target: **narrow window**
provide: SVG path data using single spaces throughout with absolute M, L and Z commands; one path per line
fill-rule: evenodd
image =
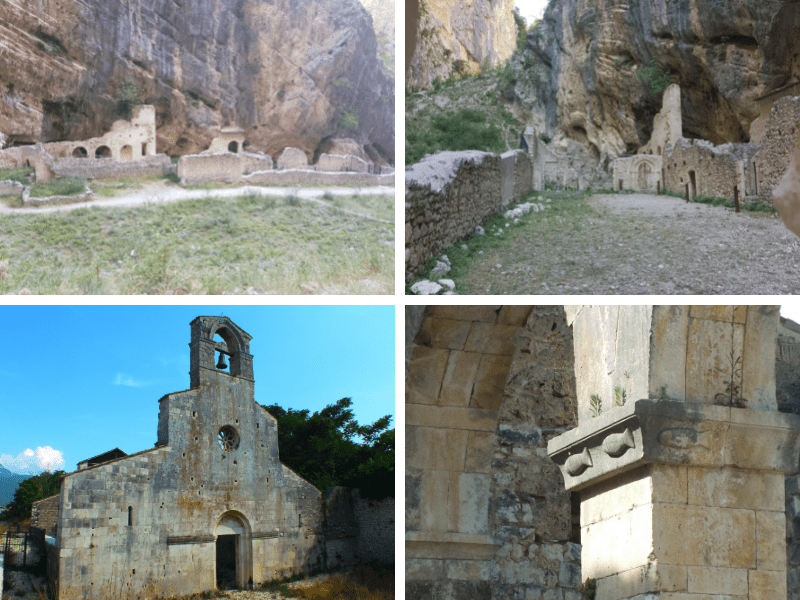
M 133 524 L 133 511 L 132 506 L 128 506 L 128 526 L 132 526 Z
M 298 526 L 302 527 L 302 514 L 300 513 L 298 513 Z

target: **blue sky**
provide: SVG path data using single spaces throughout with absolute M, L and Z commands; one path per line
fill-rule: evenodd
M 394 306 L 306 306 L 0 306 L 6 341 L 0 365 L 0 464 L 16 472 L 40 471 L 43 464 L 58 467 L 61 456 L 65 471 L 75 470 L 77 462 L 117 447 L 130 454 L 152 447 L 156 440 L 158 401 L 164 394 L 188 389 L 190 322 L 198 315 L 226 315 L 253 337 L 250 348 L 254 363 L 256 401 L 261 404 L 278 404 L 286 408 L 319 410 L 343 397 L 351 397 L 357 422 L 370 423 L 385 415 L 395 416 Z

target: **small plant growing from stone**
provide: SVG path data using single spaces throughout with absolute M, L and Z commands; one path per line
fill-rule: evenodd
M 596 593 L 596 580 L 593 578 L 589 578 L 579 587 L 579 591 L 583 596 L 589 600 L 594 600 Z
M 723 382 L 726 386 L 725 392 L 719 393 L 715 395 L 715 404 L 739 408 L 743 408 L 747 401 L 741 397 L 741 388 L 743 372 L 741 362 L 741 356 L 737 356 L 732 348 L 729 358 L 729 370 L 723 370 L 715 367 L 715 370 L 730 378 Z
M 661 386 L 661 400 L 665 400 L 667 399 L 667 395 L 666 390 L 667 390 L 667 386 Z
M 601 399 L 598 394 L 592 394 L 590 397 L 590 409 L 592 418 L 598 417 L 602 411 L 602 403 Z
M 615 394 L 615 402 L 616 406 L 620 407 L 625 405 L 626 399 L 626 390 L 620 386 L 616 386 L 614 390 Z

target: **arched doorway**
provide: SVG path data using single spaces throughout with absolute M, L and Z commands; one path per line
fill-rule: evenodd
M 77 146 L 72 152 L 72 156 L 76 158 L 87 158 L 88 156 L 87 150 L 83 147 L 81 146 Z
M 95 152 L 95 158 L 111 158 L 112 154 L 111 153 L 111 149 L 104 145 L 97 148 Z
M 123 161 L 129 161 L 133 160 L 132 150 L 132 146 L 128 145 L 123 145 L 120 151 L 120 159 Z
M 221 516 L 215 528 L 216 548 L 215 581 L 217 589 L 247 588 L 252 582 L 252 534 L 249 523 L 245 516 L 236 511 L 228 511 Z
M 689 173 L 689 200 L 694 200 L 697 194 L 697 187 L 696 176 L 695 171 L 691 170 Z
M 651 170 L 651 166 L 648 162 L 643 162 L 639 165 L 638 172 L 638 190 L 645 190 L 650 188 Z
M 228 145 L 228 151 L 233 153 L 237 153 L 238 151 L 238 145 L 236 141 L 231 141 Z

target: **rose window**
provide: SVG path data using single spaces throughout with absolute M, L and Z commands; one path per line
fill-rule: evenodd
M 239 436 L 237 431 L 232 426 L 224 426 L 219 430 L 218 438 L 219 444 L 225 452 L 236 450 L 239 445 Z

